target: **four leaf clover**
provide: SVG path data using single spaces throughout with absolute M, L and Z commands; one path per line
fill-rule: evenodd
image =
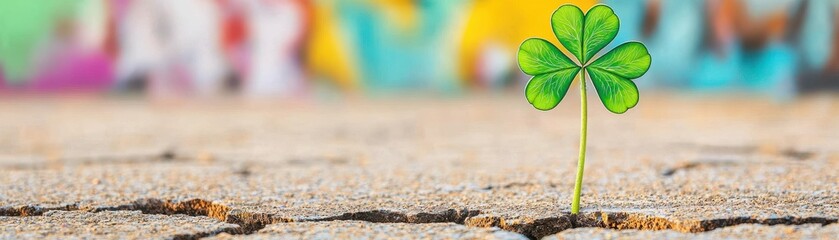
M 605 5 L 593 6 L 586 15 L 579 7 L 572 5 L 563 5 L 552 14 L 551 23 L 553 31 L 558 40 L 573 56 L 577 61 L 573 61 L 547 40 L 536 38 L 526 39 L 520 47 L 518 55 L 519 66 L 524 73 L 534 76 L 526 86 L 525 93 L 528 100 L 535 108 L 545 111 L 555 108 L 566 94 L 574 78 L 581 74 L 581 119 L 580 152 L 571 210 L 572 215 L 579 213 L 581 193 L 585 162 L 587 131 L 587 100 L 585 76 L 589 75 L 604 106 L 611 112 L 620 114 L 637 105 L 639 98 L 638 89 L 632 80 L 642 76 L 650 67 L 651 57 L 645 46 L 639 42 L 630 42 L 622 44 L 597 59 L 592 60 L 596 54 L 612 41 L 617 35 L 620 24 L 619 19 L 611 8 Z
M 586 15 L 579 7 L 572 5 L 563 5 L 554 12 L 551 18 L 552 29 L 559 42 L 574 56 L 577 62 L 573 61 L 547 40 L 536 38 L 529 38 L 521 44 L 518 55 L 518 61 L 522 71 L 534 77 L 526 85 L 526 98 L 537 109 L 546 111 L 555 108 L 566 94 L 574 78 L 579 74 L 583 74 L 583 80 L 581 84 L 585 84 L 585 74 L 589 75 L 604 106 L 611 112 L 620 114 L 637 105 L 639 98 L 639 92 L 633 80 L 645 74 L 650 67 L 651 57 L 646 47 L 641 42 L 627 42 L 613 49 L 599 58 L 592 61 L 596 54 L 612 41 L 618 33 L 620 24 L 617 16 L 611 8 L 605 5 L 593 6 Z

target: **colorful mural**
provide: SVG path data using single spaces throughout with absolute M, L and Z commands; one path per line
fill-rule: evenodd
M 295 97 L 323 90 L 330 92 L 358 92 L 366 94 L 412 91 L 455 93 L 518 87 L 527 80 L 517 69 L 515 58 L 517 45 L 530 36 L 552 39 L 547 16 L 563 3 L 573 3 L 585 9 L 602 2 L 545 0 L 524 1 L 502 0 L 182 0 L 46 0 L 42 1 L 5 0 L 0 5 L 0 92 L 143 92 L 153 96 L 213 96 L 231 93 L 256 97 Z M 792 1 L 788 0 L 603 0 L 622 17 L 621 31 L 615 42 L 642 40 L 647 44 L 656 62 L 648 75 L 638 81 L 638 86 L 703 92 L 742 91 L 765 93 L 782 98 L 795 96 L 803 83 L 838 86 L 839 64 L 837 32 L 839 0 Z

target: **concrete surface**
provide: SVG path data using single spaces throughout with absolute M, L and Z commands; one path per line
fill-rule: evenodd
M 223 223 L 208 217 L 202 216 L 170 215 L 172 216 L 149 214 L 144 214 L 138 211 L 116 211 L 93 213 L 74 211 L 49 211 L 40 216 L 12 217 L 0 217 L 0 239 L 160 239 L 172 237 L 191 236 L 197 234 L 216 234 L 222 229 L 239 227 L 233 224 Z
M 656 231 L 642 230 L 618 230 L 598 228 L 581 228 L 573 229 L 554 235 L 543 238 L 547 240 L 564 239 L 649 239 L 701 239 L 714 240 L 737 239 L 821 239 L 826 240 L 839 238 L 839 225 L 835 224 L 824 226 L 817 224 L 795 225 L 781 225 L 771 226 L 752 224 L 745 224 L 699 233 L 686 233 L 669 230 Z
M 321 225 L 293 225 L 297 229 L 311 226 L 317 234 L 355 234 L 340 231 L 323 233 L 316 230 L 331 221 L 352 220 L 371 224 L 365 236 L 384 233 L 400 236 L 430 232 L 428 223 L 463 224 L 475 235 L 493 227 L 535 238 L 586 227 L 652 230 L 668 229 L 688 235 L 736 226 L 799 225 L 808 224 L 835 225 L 839 211 L 839 145 L 839 96 L 813 96 L 783 104 L 733 97 L 721 97 L 713 100 L 661 94 L 646 94 L 636 108 L 623 115 L 610 114 L 593 97 L 589 105 L 589 141 L 581 216 L 569 216 L 579 136 L 579 103 L 571 93 L 557 109 L 545 113 L 531 108 L 523 98 L 513 96 L 436 100 L 417 98 L 373 101 L 252 103 L 224 101 L 216 103 L 149 103 L 132 100 L 8 100 L 0 104 L 0 216 L 42 215 L 51 210 L 97 213 L 130 210 L 169 215 L 205 216 L 240 227 L 222 231 L 241 237 L 294 222 L 319 221 Z M 415 223 L 421 226 L 391 225 L 377 226 L 383 223 Z
M 249 239 L 253 240 L 262 239 L 501 239 L 526 240 L 526 236 L 501 230 L 497 228 L 475 228 L 453 223 L 438 223 L 420 224 L 398 223 L 383 223 L 373 224 L 361 221 L 330 221 L 328 222 L 304 222 L 268 225 L 263 229 L 253 234 L 244 236 L 238 235 L 223 234 L 215 236 L 211 239 Z

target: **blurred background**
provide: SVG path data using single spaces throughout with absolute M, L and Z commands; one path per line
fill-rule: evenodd
M 674 90 L 680 92 L 750 92 L 781 100 L 789 99 L 806 92 L 839 90 L 839 0 L 610 0 L 600 1 L 520 0 L 73 0 L 2 0 L 0 4 L 0 94 L 8 96 L 23 94 L 138 94 L 152 98 L 233 96 L 295 98 L 300 96 L 356 94 L 369 95 L 412 92 L 454 94 L 493 91 L 520 91 L 528 78 L 518 70 L 515 59 L 518 46 L 527 37 L 541 37 L 557 43 L 550 29 L 550 15 L 560 4 L 573 3 L 587 9 L 598 2 L 611 5 L 620 17 L 621 29 L 612 46 L 631 40 L 639 40 L 647 45 L 654 59 L 650 73 L 635 82 L 642 88 Z

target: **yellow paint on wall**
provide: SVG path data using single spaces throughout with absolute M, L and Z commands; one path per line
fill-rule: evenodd
M 415 0 L 372 0 L 375 6 L 377 6 L 383 13 L 388 20 L 398 29 L 404 31 L 410 31 L 415 29 L 418 24 L 418 10 L 416 6 Z
M 493 44 L 502 46 L 515 56 L 519 44 L 528 38 L 533 37 L 545 38 L 561 48 L 551 30 L 550 21 L 551 14 L 561 5 L 570 3 L 578 6 L 586 11 L 598 2 L 593 0 L 477 0 L 472 4 L 461 41 L 458 67 L 461 78 L 468 82 L 476 77 L 474 75 L 476 62 L 480 53 L 480 49 L 487 44 Z
M 344 38 L 334 12 L 334 8 L 333 1 L 317 1 L 314 7 L 312 30 L 309 42 L 306 51 L 306 64 L 308 71 L 314 73 L 319 77 L 323 77 L 333 81 L 339 87 L 346 90 L 356 89 L 358 86 L 358 74 L 357 67 L 351 59 L 353 55 L 344 41 L 342 41 Z
M 352 59 L 356 56 L 346 40 L 345 33 L 341 32 L 340 23 L 335 12 L 335 0 L 314 1 L 312 32 L 306 51 L 306 62 L 307 70 L 319 77 L 325 78 L 333 82 L 342 89 L 349 90 L 358 89 L 360 73 L 357 63 Z M 381 9 L 381 11 L 398 31 L 409 32 L 414 30 L 418 23 L 417 9 L 413 0 L 358 0 L 358 4 L 371 4 Z

